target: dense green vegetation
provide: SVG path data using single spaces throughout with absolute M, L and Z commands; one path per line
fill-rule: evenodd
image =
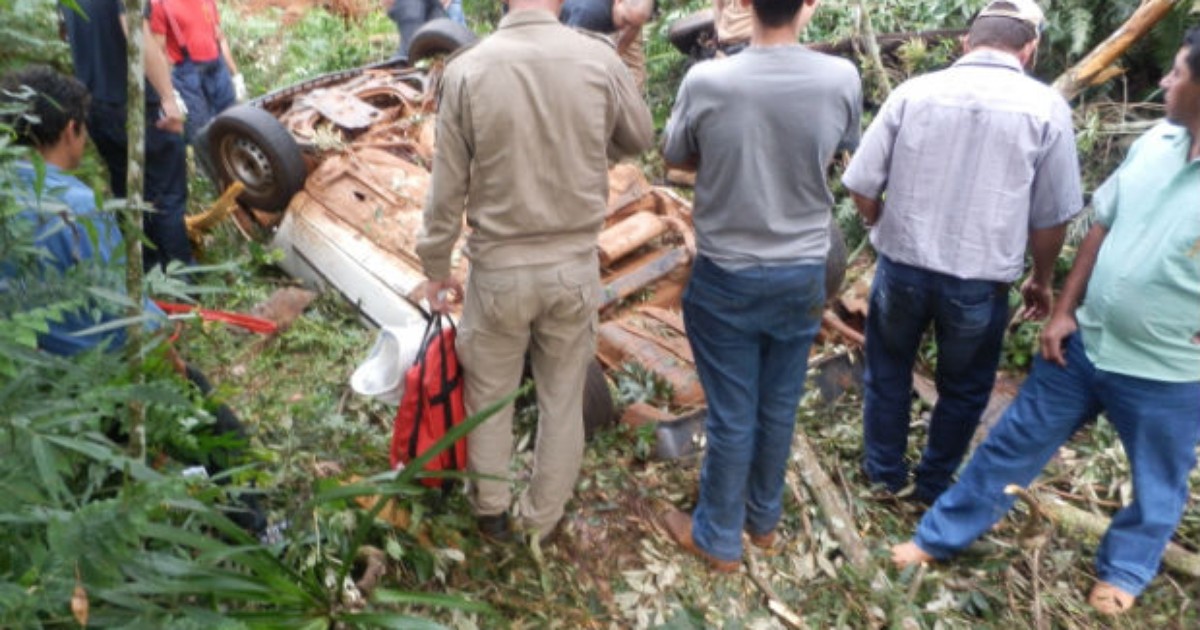
M 33 332 L 87 295 L 105 297 L 120 268 L 64 275 L 35 304 L 0 293 L 0 627 L 56 627 L 73 625 L 72 598 L 85 601 L 90 625 L 141 627 L 631 627 L 776 627 L 757 587 L 743 575 L 719 578 L 680 554 L 650 523 L 668 502 L 686 507 L 695 488 L 696 466 L 647 460 L 654 434 L 615 427 L 590 446 L 564 539 L 546 546 L 491 547 L 479 541 L 462 494 L 438 495 L 385 471 L 392 409 L 351 395 L 346 381 L 374 335 L 337 296 L 322 296 L 293 326 L 263 341 L 219 326 L 185 319 L 177 346 L 219 386 L 207 400 L 176 377 L 163 361 L 163 335 L 153 336 L 138 381 L 126 356 L 95 353 L 69 362 L 33 351 Z M 1090 581 L 1091 542 L 1058 536 L 1037 553 L 1016 547 L 1017 516 L 966 559 L 925 572 L 858 574 L 846 565 L 820 514 L 793 477 L 783 527 L 792 539 L 778 557 L 755 556 L 755 569 L 811 627 L 1088 627 L 1099 623 L 1081 601 Z M 394 49 L 394 27 L 377 11 L 352 20 L 315 7 L 284 27 L 278 9 L 247 10 L 236 0 L 221 3 L 229 35 L 253 93 L 263 93 L 315 75 L 385 58 Z M 1125 58 L 1129 80 L 1091 91 L 1078 111 L 1081 150 L 1092 185 L 1116 162 L 1137 127 L 1128 124 L 1156 113 L 1138 103 L 1154 97 L 1156 79 L 1193 16 L 1186 2 Z M 860 531 L 878 552 L 910 533 L 917 517 L 904 505 L 876 500 L 858 472 L 860 402 L 853 393 L 830 407 L 808 396 L 797 420 L 844 491 Z M 205 243 L 210 268 L 188 290 L 211 306 L 244 312 L 290 281 L 273 265 L 279 255 L 224 224 Z M 1102 425 L 1072 442 L 1043 481 L 1048 491 L 1102 512 L 1128 495 L 1125 462 L 1111 428 Z M 839 39 L 856 33 L 859 7 L 868 5 L 875 32 L 961 27 L 983 0 L 825 1 L 807 36 L 811 40 Z M 1139 3 L 1135 0 L 1061 0 L 1050 4 L 1051 26 L 1037 73 L 1049 80 L 1115 28 Z M 0 72 L 35 61 L 68 68 L 66 48 L 57 38 L 51 0 L 0 0 Z M 248 461 L 220 481 L 183 476 L 184 458 L 219 446 L 186 430 L 211 424 L 218 400 L 236 408 L 253 433 Z M 661 126 L 686 62 L 664 39 L 669 22 L 708 4 L 697 0 L 664 0 L 647 34 L 648 98 Z M 1129 626 L 1195 627 L 1200 584 L 1164 572 L 1130 616 Z M 288 523 L 280 541 L 262 546 L 231 522 L 223 511 L 239 493 L 263 492 L 273 523 Z M 28 270 L 35 256 L 13 195 L 0 192 L 0 258 Z M 132 399 L 146 405 L 151 451 L 148 458 L 132 457 L 118 437 Z M 659 397 L 663 386 L 633 367 L 613 383 L 623 403 Z M 892 79 L 946 64 L 952 51 L 911 46 Z M 0 124 L 0 191 L 15 190 L 12 165 L 29 154 L 12 144 L 11 129 Z M 1015 371 L 1027 364 L 1035 324 L 1012 334 L 1006 361 Z M 493 0 L 465 0 L 472 27 L 489 31 L 500 13 Z M 356 497 L 393 495 L 404 518 L 378 520 Z M 1200 514 L 1191 509 L 1176 540 L 1200 549 Z M 836 209 L 854 251 L 863 234 L 848 204 Z M 150 290 L 181 292 L 186 288 L 162 274 L 149 276 Z M 198 209 L 212 200 L 212 187 L 196 177 L 192 205 Z M 378 568 L 379 585 L 365 601 L 356 582 Z M 98 160 L 82 169 L 102 189 Z

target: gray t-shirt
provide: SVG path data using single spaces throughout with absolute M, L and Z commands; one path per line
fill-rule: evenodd
M 836 150 L 855 148 L 860 137 L 861 84 L 856 68 L 847 61 L 798 46 L 752 47 L 733 57 L 702 63 L 692 68 L 682 82 L 666 132 L 663 153 L 669 163 L 683 163 L 697 159 L 694 219 L 699 253 L 726 268 L 823 261 L 829 246 L 828 228 L 833 200 L 825 172 Z

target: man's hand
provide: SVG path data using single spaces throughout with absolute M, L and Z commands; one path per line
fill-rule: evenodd
M 235 94 L 235 100 L 238 102 L 244 102 L 246 99 L 248 94 L 244 78 L 242 74 L 238 73 L 233 75 L 231 79 Z
M 1031 276 L 1021 285 L 1021 292 L 1025 307 L 1020 311 L 1019 316 L 1022 320 L 1038 320 L 1045 319 L 1050 313 L 1053 301 L 1053 294 L 1050 284 L 1038 282 Z
M 1044 359 L 1063 367 L 1067 365 L 1064 350 L 1064 343 L 1066 339 L 1077 331 L 1077 323 L 1073 315 L 1069 313 L 1056 313 L 1043 328 L 1041 335 L 1041 350 Z
M 182 134 L 184 130 L 185 113 L 181 109 L 176 98 L 163 98 L 161 101 L 162 116 L 155 122 L 157 128 L 171 133 Z
M 463 298 L 463 289 L 461 283 L 452 276 L 441 280 L 427 280 L 425 288 L 425 297 L 431 311 L 438 313 L 449 313 L 452 304 L 460 303 Z

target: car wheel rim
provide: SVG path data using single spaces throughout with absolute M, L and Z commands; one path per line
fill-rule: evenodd
M 222 144 L 221 155 L 227 172 L 236 180 L 242 182 L 246 188 L 257 193 L 267 192 L 275 186 L 275 179 L 269 158 L 257 144 L 245 138 L 235 137 L 226 139 Z

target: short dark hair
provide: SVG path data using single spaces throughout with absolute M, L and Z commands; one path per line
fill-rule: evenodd
M 989 47 L 1014 52 L 1020 51 L 1024 46 L 1038 37 L 1036 29 L 1030 24 L 1024 21 L 1010 17 L 992 16 L 982 16 L 976 18 L 972 23 L 966 39 L 972 47 Z M 999 5 L 999 8 L 1006 8 L 1001 1 L 988 6 Z M 1017 10 L 1016 5 L 1012 5 L 1011 10 Z
M 18 143 L 35 147 L 51 146 L 57 142 L 71 120 L 85 124 L 90 97 L 86 87 L 76 79 L 62 74 L 46 66 L 36 65 L 7 75 L 0 83 L 0 101 L 9 106 L 16 105 L 17 112 L 5 115 L 5 121 L 16 131 Z
M 1192 82 L 1200 83 L 1200 27 L 1192 27 L 1185 33 L 1184 40 L 1184 44 L 1189 50 L 1185 58 L 1191 75 Z
M 784 26 L 793 20 L 803 6 L 804 0 L 752 0 L 753 8 L 758 20 L 765 26 L 773 28 Z

